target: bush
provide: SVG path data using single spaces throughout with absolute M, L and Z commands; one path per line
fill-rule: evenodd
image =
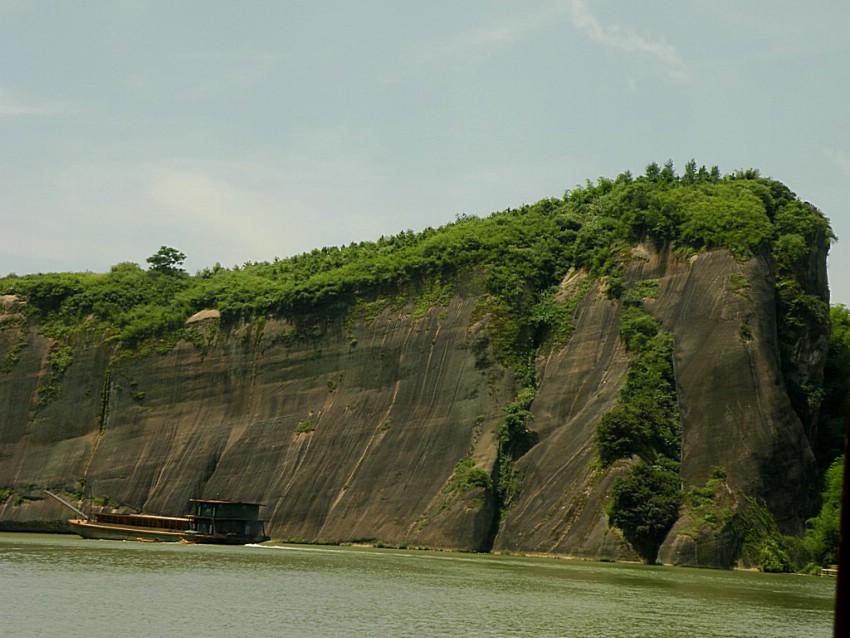
M 840 527 L 844 463 L 844 455 L 835 460 L 826 472 L 824 490 L 822 494 L 822 506 L 819 514 L 807 522 L 807 528 L 805 538 L 805 546 L 810 553 L 814 561 L 821 565 L 833 564 L 837 562 Z
M 654 564 L 660 546 L 673 524 L 677 520 L 682 502 L 682 494 L 677 470 L 666 465 L 650 465 L 642 462 L 634 465 L 626 476 L 618 478 L 613 485 L 608 513 L 611 524 L 621 529 L 625 538 L 646 562 Z
M 654 319 L 638 307 L 631 306 L 624 311 L 620 328 L 621 336 L 627 343 L 631 342 L 632 357 L 624 386 L 613 409 L 602 417 L 596 428 L 595 441 L 601 462 L 606 466 L 621 458 L 638 455 L 646 462 L 653 463 L 662 457 L 678 459 L 681 431 L 680 417 L 676 400 L 672 361 L 673 343 L 669 335 L 657 334 L 658 324 Z
M 308 419 L 301 421 L 296 425 L 295 432 L 297 434 L 311 433 L 316 429 L 312 421 Z
M 620 323 L 620 336 L 629 351 L 636 352 L 643 350 L 650 339 L 657 334 L 659 327 L 658 322 L 651 316 L 639 308 L 634 306 L 629 306 L 623 313 Z
M 475 465 L 474 460 L 468 456 L 460 460 L 456 466 L 452 477 L 445 491 L 450 492 L 456 491 L 462 493 L 470 491 L 477 488 L 490 489 L 491 485 L 491 480 L 489 475 L 481 468 Z
M 725 247 L 740 259 L 748 259 L 768 245 L 773 234 L 773 228 L 763 203 L 745 184 L 733 183 L 714 184 L 683 192 L 681 206 L 682 225 L 680 239 L 683 244 L 698 249 L 712 249 Z

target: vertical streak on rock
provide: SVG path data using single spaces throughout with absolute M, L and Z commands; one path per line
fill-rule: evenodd
M 350 485 L 357 474 L 370 450 L 373 448 L 375 441 L 381 439 L 383 433 L 382 424 L 389 419 L 399 391 L 400 381 L 396 381 L 394 385 L 392 398 L 383 418 L 376 423 L 375 429 L 372 433 L 361 454 L 348 475 L 345 482 L 338 492 L 335 498 L 328 509 L 327 514 L 328 518 L 342 499 L 346 491 L 346 486 Z M 324 525 L 319 531 L 321 535 Z
M 681 465 L 683 459 L 685 446 L 685 431 L 683 413 L 683 406 L 679 397 L 680 389 L 678 378 L 678 365 L 677 361 L 675 339 L 673 340 L 673 351 L 671 357 L 671 363 L 673 370 L 673 375 L 674 391 L 676 403 L 676 407 L 679 423 L 679 448 L 677 462 Z
M 97 432 L 94 443 L 85 462 L 83 469 L 82 478 L 87 480 L 91 464 L 95 457 L 108 422 L 110 397 L 112 386 L 112 381 L 111 368 L 107 367 L 105 373 L 101 393 Z

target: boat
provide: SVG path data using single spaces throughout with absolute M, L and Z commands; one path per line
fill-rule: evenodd
M 74 512 L 77 516 L 67 521 L 71 529 L 84 538 L 93 539 L 125 540 L 155 542 L 173 542 L 241 545 L 269 540 L 264 531 L 264 521 L 258 518 L 261 504 L 217 499 L 190 499 L 189 504 L 191 513 L 186 516 L 165 516 L 140 513 L 135 514 L 103 513 L 87 514 L 56 494 L 45 490 L 47 495 Z
M 187 516 L 190 526 L 181 537 L 182 542 L 191 543 L 207 543 L 237 545 L 263 542 L 269 540 L 264 531 L 264 521 L 259 518 L 259 509 L 263 504 L 215 499 L 190 499 L 190 512 Z
M 98 513 L 85 518 L 69 519 L 68 523 L 72 530 L 84 538 L 95 539 L 124 540 L 132 540 L 152 542 L 179 542 L 189 526 L 189 520 L 184 517 L 174 517 L 144 514 L 108 514 Z

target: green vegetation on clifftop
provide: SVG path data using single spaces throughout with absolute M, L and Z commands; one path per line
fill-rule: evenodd
M 628 247 L 646 239 L 687 252 L 726 247 L 741 259 L 770 251 L 777 266 L 785 332 L 794 335 L 809 318 L 827 316 L 827 303 L 798 275 L 809 250 L 827 247 L 832 236 L 826 219 L 811 205 L 800 202 L 786 186 L 750 170 L 722 177 L 716 169 L 709 171 L 689 161 L 681 178 L 669 162 L 663 167 L 650 163 L 644 176 L 634 177 L 629 172 L 570 190 L 563 196 L 482 217 L 460 216 L 452 224 L 339 247 L 327 247 L 289 258 L 225 268 L 218 264 L 189 276 L 178 267 L 185 255 L 166 246 L 150 258 L 148 271 L 131 262 L 118 264 L 108 273 L 53 273 L 0 278 L 0 293 L 22 296 L 44 327 L 60 335 L 83 322 L 95 323 L 120 346 L 130 349 L 180 331 L 186 318 L 203 308 L 219 309 L 224 324 L 249 317 L 302 312 L 351 306 L 356 300 L 406 290 L 417 282 L 436 277 L 449 278 L 463 272 L 479 273 L 489 294 L 488 305 L 500 319 L 491 328 L 500 359 L 514 368 L 524 365 L 537 340 L 562 327 L 551 303 L 558 284 L 571 267 L 608 279 L 611 291 L 616 295 Z

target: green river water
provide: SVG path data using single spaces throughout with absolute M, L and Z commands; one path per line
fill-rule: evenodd
M 265 637 L 282 636 L 305 637 L 460 636 L 481 637 L 714 636 L 801 637 L 830 636 L 835 582 L 829 578 L 673 568 L 535 558 L 319 546 L 233 547 L 86 540 L 73 536 L 0 533 L 0 635 L 22 637 L 135 637 L 168 636 Z

